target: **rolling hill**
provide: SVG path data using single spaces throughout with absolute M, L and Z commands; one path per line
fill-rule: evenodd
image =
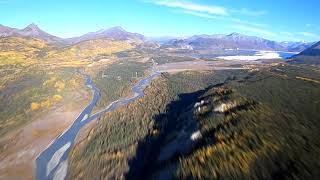
M 289 62 L 296 64 L 314 64 L 319 65 L 320 63 L 320 42 L 319 42 L 317 43 L 316 43 L 309 48 L 308 48 L 297 55 L 292 57 L 292 60 Z

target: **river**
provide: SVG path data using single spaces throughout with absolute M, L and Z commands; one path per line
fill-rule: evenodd
M 36 180 L 61 180 L 67 178 L 68 160 L 68 156 L 73 145 L 77 135 L 81 129 L 83 127 L 88 123 L 106 113 L 112 111 L 117 108 L 124 105 L 125 105 L 145 95 L 144 94 L 143 90 L 151 81 L 151 80 L 160 74 L 153 66 L 151 70 L 151 74 L 144 78 L 138 81 L 132 88 L 133 96 L 126 98 L 119 99 L 113 102 L 107 107 L 101 111 L 95 114 L 91 115 L 93 109 L 100 97 L 99 89 L 95 87 L 91 78 L 87 75 L 85 75 L 86 81 L 86 86 L 90 88 L 93 94 L 93 97 L 91 101 L 83 110 L 78 117 L 71 126 L 67 129 L 48 146 L 44 151 L 40 153 L 36 160 Z

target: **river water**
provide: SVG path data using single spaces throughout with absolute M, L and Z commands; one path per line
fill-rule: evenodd
M 39 180 L 60 180 L 65 179 L 67 175 L 68 163 L 68 156 L 71 149 L 74 144 L 75 139 L 81 128 L 91 121 L 96 119 L 102 115 L 124 105 L 136 100 L 144 95 L 143 89 L 150 83 L 152 79 L 159 75 L 161 73 L 156 71 L 152 67 L 152 73 L 145 78 L 140 80 L 131 88 L 133 93 L 133 97 L 123 98 L 113 102 L 107 107 L 101 111 L 95 114 L 91 115 L 93 109 L 100 97 L 99 89 L 97 89 L 93 83 L 92 79 L 86 75 L 86 86 L 90 88 L 93 93 L 93 97 L 91 101 L 84 109 L 77 118 L 71 126 L 67 129 L 57 138 L 37 157 L 36 162 L 36 179 Z

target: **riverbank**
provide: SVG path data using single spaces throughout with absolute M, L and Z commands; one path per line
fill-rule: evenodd
M 0 179 L 34 179 L 34 172 L 35 166 L 34 162 L 39 153 L 43 151 L 51 142 L 69 126 L 72 124 L 90 98 L 89 93 L 83 90 L 74 93 L 72 96 L 76 97 L 70 103 L 51 108 L 47 113 L 16 131 L 8 134 L 0 139 L 0 144 L 5 144 L 5 148 L 0 155 Z

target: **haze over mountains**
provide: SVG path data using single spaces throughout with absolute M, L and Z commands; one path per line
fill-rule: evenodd
M 237 33 L 233 33 L 228 35 L 219 34 L 215 35 L 196 35 L 191 37 L 180 39 L 176 39 L 178 38 L 168 40 L 165 42 L 161 39 L 163 49 L 164 48 L 170 48 L 192 50 L 230 50 L 234 49 L 257 50 L 285 51 L 296 52 L 301 52 L 315 43 L 311 42 L 279 42 L 273 41 L 258 37 L 253 36 L 249 36 Z M 139 43 L 147 41 L 145 37 L 141 34 L 128 32 L 120 27 L 114 27 L 107 29 L 103 29 L 95 32 L 91 32 L 78 37 L 67 38 L 65 39 L 57 37 L 46 32 L 42 30 L 35 24 L 29 24 L 26 28 L 22 29 L 18 29 L 0 25 L 0 37 L 18 36 L 35 38 L 43 40 L 49 43 L 55 43 L 74 44 L 83 41 L 105 38 L 124 41 L 135 42 L 139 42 Z
M 314 43 L 298 42 L 279 42 L 273 41 L 258 37 L 253 36 L 249 36 L 237 33 L 231 33 L 233 34 L 225 35 L 220 34 L 216 35 L 198 35 L 183 39 L 174 39 L 167 42 L 162 45 L 168 48 L 192 49 L 195 50 L 204 50 L 211 49 L 209 50 L 230 49 L 245 49 L 266 50 L 281 51 L 300 52 L 309 47 Z

